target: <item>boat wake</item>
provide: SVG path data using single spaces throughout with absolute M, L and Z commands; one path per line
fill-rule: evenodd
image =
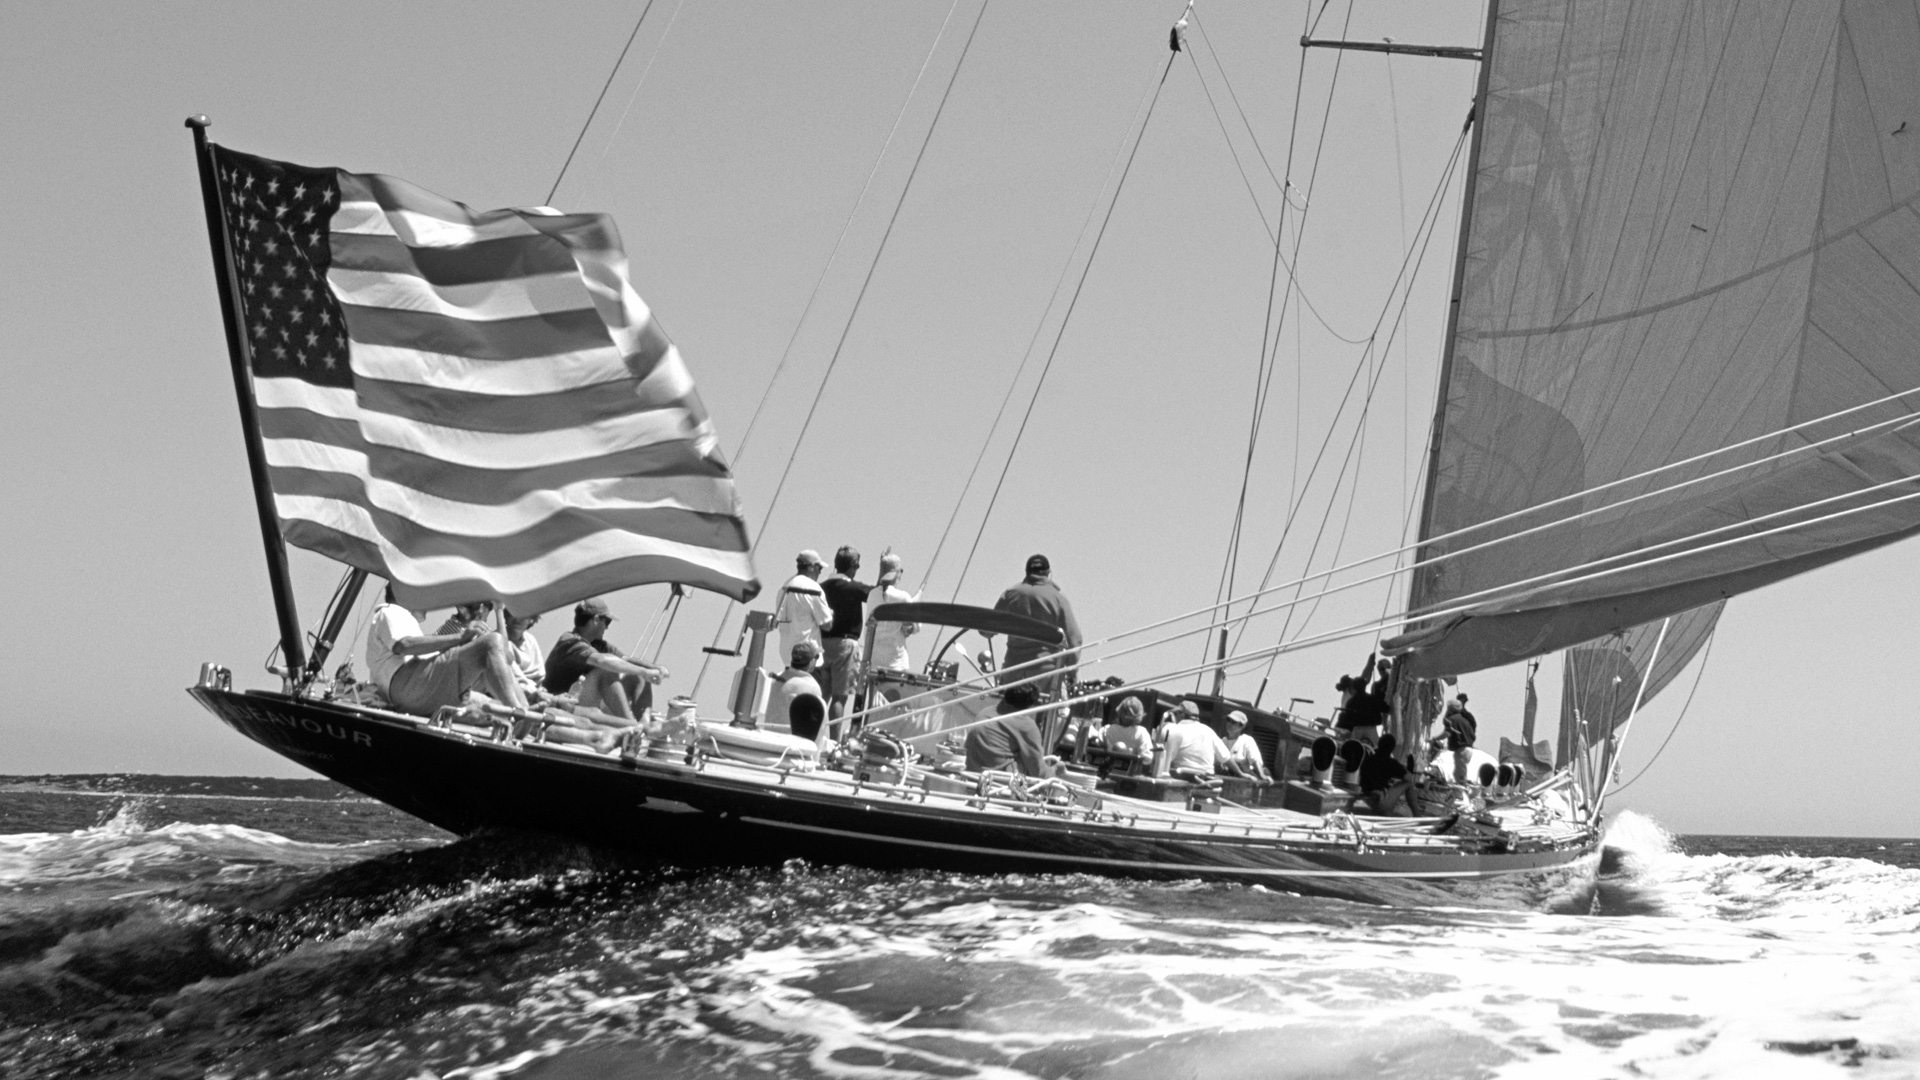
M 796 1076 L 848 1077 L 1777 1075 L 1845 1066 L 1856 1076 L 1910 1075 L 1920 1057 L 1920 948 L 1914 942 L 1920 871 L 1841 857 L 1687 855 L 1650 820 L 1623 814 L 1612 830 L 1605 885 L 1637 907 L 1588 915 L 1382 908 L 1230 885 L 1157 885 L 1092 878 L 889 873 L 813 866 L 693 871 L 646 864 L 548 838 L 499 835 L 419 848 L 313 844 L 231 826 L 140 825 L 138 807 L 75 833 L 0 835 L 0 1071 L 7 1075 Z

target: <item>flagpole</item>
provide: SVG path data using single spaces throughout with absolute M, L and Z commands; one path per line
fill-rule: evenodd
M 212 256 L 256 507 L 278 621 L 286 680 L 293 683 L 305 666 L 304 642 L 294 600 L 286 551 L 272 495 L 252 389 L 250 354 L 240 315 L 219 180 L 206 132 L 211 123 L 203 114 L 186 118 L 185 126 L 192 128 Z

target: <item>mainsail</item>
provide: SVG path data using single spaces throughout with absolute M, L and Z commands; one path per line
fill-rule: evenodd
M 730 473 L 685 365 L 628 281 L 626 258 L 610 217 L 523 209 L 480 213 L 390 177 L 300 167 L 215 147 L 214 156 L 274 507 L 286 540 L 391 580 L 401 603 L 426 609 L 485 598 L 534 613 L 615 588 L 658 582 L 684 583 L 745 600 L 757 593 L 747 534 Z
M 1448 342 L 1412 609 L 1430 616 L 1392 645 L 1413 650 L 1405 669 L 1418 676 L 1473 671 L 1624 632 L 1915 534 L 1920 520 L 1920 429 L 1912 425 L 1920 374 L 1920 19 L 1912 4 L 1656 3 L 1505 0 L 1492 13 L 1453 332 Z M 1710 612 L 1662 651 L 1660 667 L 1676 671 L 1704 638 Z

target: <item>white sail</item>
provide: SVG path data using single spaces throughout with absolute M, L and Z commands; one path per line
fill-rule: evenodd
M 1493 13 L 1455 324 L 1442 390 L 1415 610 L 1438 611 L 1465 597 L 1467 612 L 1433 619 L 1405 639 L 1415 675 L 1475 670 L 1605 637 L 1897 540 L 1919 530 L 1920 438 L 1898 422 L 1920 397 L 1882 401 L 1920 386 L 1920 17 L 1911 5 L 1509 2 Z M 1568 523 L 1450 560 L 1444 554 L 1558 519 Z M 1539 513 L 1453 535 L 1559 499 Z M 1691 458 L 1751 440 L 1743 449 L 1688 464 Z M 1673 488 L 1744 463 L 1751 468 Z

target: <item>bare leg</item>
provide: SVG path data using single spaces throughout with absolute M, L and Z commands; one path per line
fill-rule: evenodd
M 579 698 L 582 706 L 593 708 L 621 726 L 630 726 L 637 722 L 631 706 L 631 691 L 627 681 L 638 677 L 625 676 L 599 669 L 591 669 L 586 676 Z
M 458 648 L 468 652 L 461 665 L 464 671 L 472 671 L 466 665 L 475 661 L 480 668 L 476 686 L 489 696 L 516 709 L 528 709 L 528 701 L 513 674 L 510 652 L 505 636 L 497 631 L 485 634 Z

